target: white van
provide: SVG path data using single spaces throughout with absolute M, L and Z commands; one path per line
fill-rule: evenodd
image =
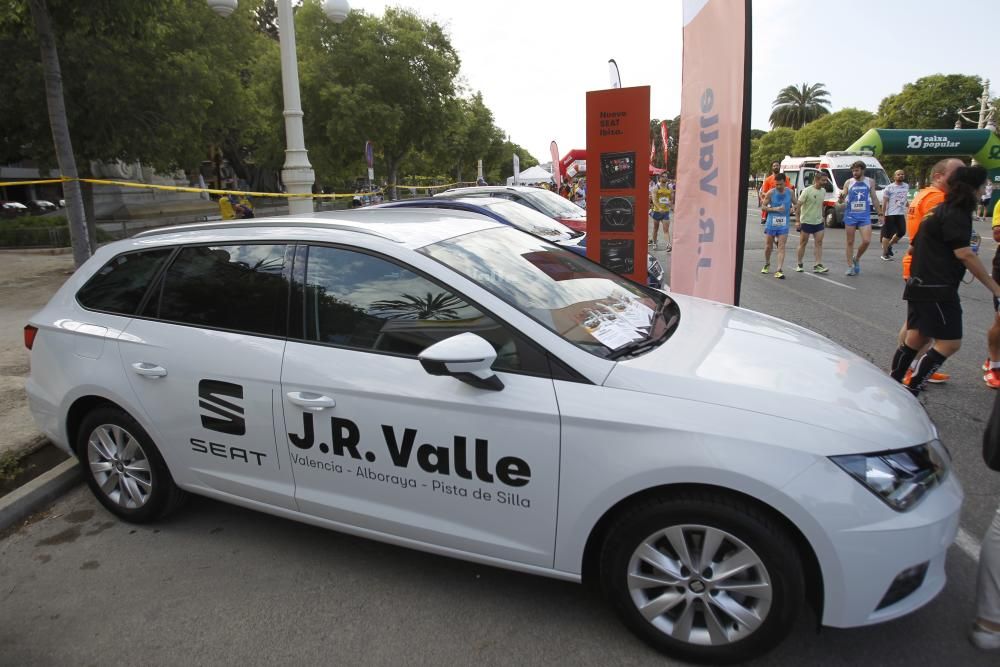
M 827 195 L 824 205 L 824 220 L 827 227 L 843 227 L 844 204 L 836 202 L 846 180 L 852 177 L 851 165 L 859 159 L 866 164 L 865 175 L 874 180 L 880 203 L 884 201 L 883 189 L 891 183 L 881 163 L 868 151 L 853 152 L 843 151 L 830 151 L 821 156 L 815 157 L 796 157 L 786 156 L 781 163 L 781 170 L 799 194 L 806 188 L 813 184 L 816 173 L 821 170 L 827 174 L 829 181 L 826 187 Z M 872 210 L 872 223 L 875 228 L 879 226 L 877 213 Z

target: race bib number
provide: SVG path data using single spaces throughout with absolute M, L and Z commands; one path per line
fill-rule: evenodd
M 851 211 L 856 212 L 863 212 L 868 210 L 868 201 L 852 201 L 851 204 Z
M 786 217 L 782 216 L 773 216 L 770 221 L 772 228 L 782 228 L 786 226 Z
M 670 202 L 669 198 L 665 196 L 661 196 L 663 197 L 659 197 L 658 201 L 660 205 L 668 205 Z

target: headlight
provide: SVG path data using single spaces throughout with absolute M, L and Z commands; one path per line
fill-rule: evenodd
M 950 465 L 950 459 L 942 443 L 935 439 L 925 444 L 901 450 L 855 455 L 833 456 L 831 460 L 896 511 L 905 511 L 914 507 L 927 492 L 939 484 L 947 475 Z

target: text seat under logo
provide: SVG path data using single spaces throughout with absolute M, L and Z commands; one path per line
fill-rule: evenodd
M 210 430 L 231 435 L 243 436 L 246 432 L 246 424 L 244 416 L 244 409 L 241 404 L 228 399 L 243 399 L 243 387 L 237 384 L 221 381 L 204 379 L 199 382 L 199 407 L 204 411 L 201 415 L 201 422 L 203 427 Z

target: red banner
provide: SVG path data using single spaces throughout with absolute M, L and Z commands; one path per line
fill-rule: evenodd
M 684 0 L 682 94 L 680 140 L 678 150 L 676 212 L 670 282 L 671 290 L 731 304 L 738 304 L 745 229 L 749 137 L 750 0 Z
M 643 285 L 647 282 L 648 203 L 649 161 L 644 147 L 649 138 L 650 87 L 644 86 L 586 92 L 587 181 L 587 257 Z
M 669 137 L 668 122 L 664 119 L 660 124 L 660 129 L 663 148 L 663 159 L 664 169 L 666 170 L 668 166 L 669 144 Z

